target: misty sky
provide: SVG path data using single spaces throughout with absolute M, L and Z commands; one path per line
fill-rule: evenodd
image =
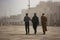
M 28 7 L 28 0 L 0 0 L 0 17 L 3 16 L 7 16 L 12 15 L 21 14 L 22 9 L 27 9 Z M 31 7 L 35 7 L 38 3 L 39 5 L 39 3 L 41 0 L 30 0 L 31 2 Z M 42 0 L 43 1 L 48 1 L 46 0 Z M 59 0 L 57 0 L 57 1 L 58 1 Z

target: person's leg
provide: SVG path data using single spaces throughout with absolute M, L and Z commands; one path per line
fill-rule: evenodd
M 28 35 L 30 30 L 29 27 L 29 23 L 27 23 L 27 27 Z
M 37 25 L 33 25 L 34 33 L 35 35 L 37 31 Z
M 34 34 L 35 34 L 35 25 L 33 23 Z
M 47 31 L 47 25 L 45 23 L 45 31 Z
M 45 34 L 45 29 L 44 24 L 43 26 L 42 24 L 43 34 Z
M 35 25 L 35 35 L 37 31 L 37 25 Z
M 35 32 L 33 33 L 36 34 L 36 27 L 34 27 Z
M 29 33 L 29 25 L 27 29 L 28 31 L 28 35 Z
M 27 35 L 27 25 L 25 23 L 25 29 Z
M 27 36 L 27 27 L 28 27 L 26 22 L 25 24 L 25 28 L 26 34 Z

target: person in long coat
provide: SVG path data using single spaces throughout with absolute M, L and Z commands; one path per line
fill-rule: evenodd
M 39 24 L 39 20 L 37 16 L 36 17 L 36 13 L 34 13 L 34 17 L 33 15 L 32 19 L 33 26 L 34 32 L 35 35 L 37 31 L 37 27 Z
M 42 12 L 41 21 L 43 32 L 43 34 L 45 34 L 47 30 L 47 17 L 43 15 L 46 15 L 43 13 Z
M 26 35 L 29 34 L 29 25 L 30 17 L 28 17 L 28 13 L 27 12 L 25 18 L 24 16 L 25 27 Z

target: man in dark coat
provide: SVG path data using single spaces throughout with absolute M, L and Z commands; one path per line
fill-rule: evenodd
M 47 17 L 43 15 L 46 15 L 43 13 L 42 12 L 41 21 L 43 32 L 44 35 L 47 30 L 47 24 L 46 26 L 47 21 Z
M 29 34 L 29 25 L 30 17 L 28 17 L 28 13 L 26 13 L 26 16 L 24 18 L 25 25 L 26 35 Z
M 34 32 L 35 35 L 37 31 L 37 27 L 39 24 L 39 20 L 37 16 L 36 17 L 36 13 L 34 13 L 34 15 L 32 19 L 33 26 Z

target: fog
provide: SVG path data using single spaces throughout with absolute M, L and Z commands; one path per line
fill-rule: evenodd
M 28 7 L 28 0 L 0 0 L 0 17 L 4 16 L 8 16 L 13 15 L 21 14 L 22 9 L 27 9 Z M 39 4 L 40 1 L 49 1 L 47 0 L 30 0 L 31 4 L 31 7 L 35 7 L 38 3 Z M 52 0 L 55 1 L 60 1 L 58 0 Z

